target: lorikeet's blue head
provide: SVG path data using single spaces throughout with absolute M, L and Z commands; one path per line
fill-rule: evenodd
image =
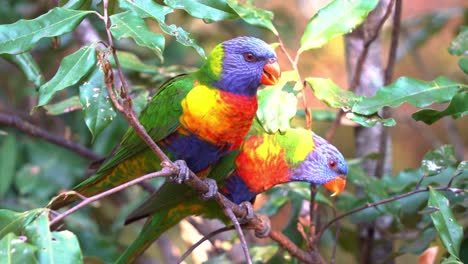
M 268 44 L 261 40 L 253 37 L 239 37 L 224 42 L 218 45 L 211 53 L 206 64 L 216 80 L 213 85 L 221 90 L 240 95 L 252 96 L 256 95 L 257 89 L 261 84 L 268 85 L 272 85 L 277 83 L 280 76 L 280 70 L 275 52 Z
M 317 184 L 324 184 L 324 187 L 334 192 L 333 196 L 336 195 L 343 191 L 346 183 L 346 176 L 348 172 L 348 166 L 343 156 L 337 148 L 319 136 L 313 133 L 313 139 L 315 146 L 313 150 L 307 156 L 305 160 L 301 162 L 290 177 L 291 180 L 305 181 Z

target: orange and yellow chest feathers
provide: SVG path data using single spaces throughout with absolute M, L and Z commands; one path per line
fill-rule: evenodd
M 279 183 L 288 182 L 289 169 L 285 154 L 285 150 L 275 141 L 273 136 L 269 135 L 264 135 L 262 136 L 252 136 L 247 139 L 235 161 L 238 175 L 249 189 L 250 192 L 259 193 L 264 191 Z
M 183 129 L 187 130 L 205 141 L 218 146 L 227 146 L 230 150 L 238 148 L 241 144 L 253 121 L 258 106 L 256 96 L 252 96 L 236 95 L 231 93 L 213 89 L 205 85 L 196 84 L 194 88 L 189 92 L 182 102 L 183 113 L 180 118 L 180 122 Z

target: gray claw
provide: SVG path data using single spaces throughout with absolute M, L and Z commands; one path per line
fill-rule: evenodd
M 257 216 L 261 221 L 261 229 L 256 229 L 255 232 L 256 237 L 260 238 L 264 238 L 268 237 L 271 231 L 271 223 L 269 217 L 266 216 L 262 214 L 258 214 Z
M 255 217 L 255 215 L 253 207 L 251 203 L 247 201 L 245 201 L 239 204 L 239 206 L 244 207 L 247 212 L 247 214 L 241 219 L 240 220 L 241 223 L 249 222 L 251 220 Z
M 176 160 L 174 163 L 174 164 L 179 170 L 178 174 L 170 177 L 170 180 L 180 184 L 190 179 L 190 170 L 184 160 Z
M 206 178 L 202 180 L 206 181 L 204 182 L 208 184 L 209 190 L 201 195 L 201 198 L 205 201 L 211 199 L 215 196 L 218 191 L 218 187 L 216 181 L 212 179 Z

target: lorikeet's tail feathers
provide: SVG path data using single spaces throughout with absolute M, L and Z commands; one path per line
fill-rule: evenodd
M 168 182 L 163 185 L 159 190 L 149 196 L 133 211 L 129 215 L 125 221 L 125 225 L 129 224 L 140 219 L 150 216 L 154 213 L 158 214 L 160 210 L 161 211 L 166 211 L 177 206 L 178 205 L 183 203 L 189 199 L 196 199 L 196 193 L 189 187 L 185 185 L 177 184 Z
M 188 216 L 200 214 L 207 209 L 198 202 L 193 200 L 185 203 L 181 203 L 178 205 L 156 211 L 146 222 L 135 241 L 128 247 L 115 263 L 119 264 L 126 263 L 134 263 L 135 259 L 145 251 L 153 242 L 159 238 L 159 236 Z
M 136 240 L 135 239 L 132 243 L 115 262 L 117 264 L 134 263 L 137 257 L 141 255 L 160 235 L 173 226 L 186 217 L 186 215 L 178 215 L 172 216 L 172 219 L 169 219 L 169 211 L 160 211 L 147 220 Z

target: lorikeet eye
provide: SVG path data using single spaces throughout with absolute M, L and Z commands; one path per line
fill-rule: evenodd
M 256 58 L 254 54 L 250 52 L 246 52 L 245 54 L 244 52 L 244 59 L 249 62 L 251 62 L 255 60 L 256 60 Z
M 329 160 L 328 163 L 329 168 L 334 169 L 336 168 L 337 164 L 338 163 L 334 160 Z

